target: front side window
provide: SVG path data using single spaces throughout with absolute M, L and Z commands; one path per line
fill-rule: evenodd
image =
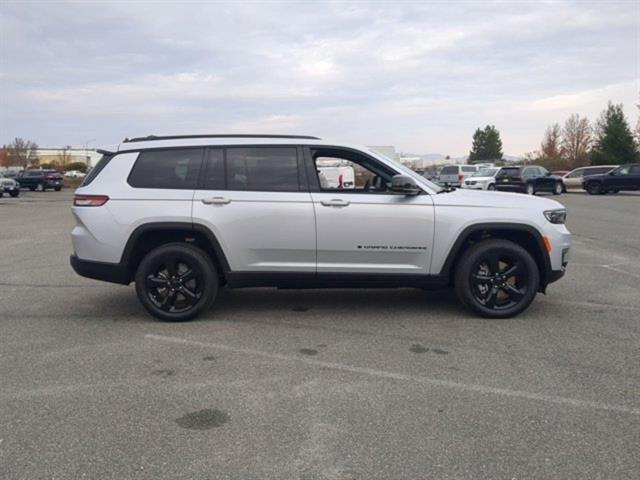
M 347 193 L 383 193 L 388 191 L 393 173 L 368 157 L 362 156 L 352 152 L 342 152 L 328 149 L 324 151 L 319 149 L 312 151 L 312 155 L 321 191 L 339 191 Z
M 629 165 L 625 165 L 618 168 L 614 171 L 614 175 L 628 175 L 629 173 L 630 167 Z
M 567 175 L 567 178 L 576 178 L 583 177 L 584 173 L 585 173 L 583 169 L 579 169 L 572 172 Z
M 202 160 L 203 148 L 188 148 L 184 149 L 150 150 L 140 153 L 127 181 L 132 187 L 141 188 L 176 189 L 195 189 Z
M 250 148 L 227 148 L 226 153 L 226 173 L 227 189 L 232 190 L 269 191 L 299 191 L 299 185 L 297 151 L 295 147 L 252 147 Z

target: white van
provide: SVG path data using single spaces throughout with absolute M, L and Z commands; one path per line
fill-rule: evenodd
M 459 187 L 466 178 L 478 171 L 478 166 L 474 165 L 452 165 L 448 166 L 444 166 L 440 172 L 438 182 L 442 185 Z
M 318 175 L 322 188 L 339 189 L 351 189 L 355 188 L 355 173 L 353 167 L 349 166 L 342 166 L 336 167 L 326 166 L 318 166 Z

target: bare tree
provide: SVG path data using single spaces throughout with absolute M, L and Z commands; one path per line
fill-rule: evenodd
M 551 159 L 557 159 L 561 157 L 561 127 L 557 122 L 552 125 L 548 126 L 545 132 L 540 151 L 543 157 Z
M 15 138 L 13 142 L 12 142 L 6 147 L 9 159 L 7 160 L 13 165 L 17 165 L 21 166 L 25 169 L 29 167 L 32 164 L 36 164 L 37 160 L 36 151 L 38 147 L 34 142 L 20 138 Z
M 573 114 L 566 121 L 562 132 L 561 153 L 565 160 L 568 168 L 572 169 L 581 166 L 588 165 L 590 160 L 590 150 L 592 142 L 592 128 L 587 118 L 582 118 L 577 114 Z
M 58 164 L 63 167 L 71 160 L 71 156 L 70 152 L 72 146 L 68 145 L 61 149 L 58 155 Z

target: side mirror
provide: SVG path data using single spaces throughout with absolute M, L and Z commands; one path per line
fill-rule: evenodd
M 415 182 L 414 179 L 406 175 L 400 175 L 400 174 L 392 177 L 391 191 L 394 193 L 406 195 L 417 195 L 422 191 Z

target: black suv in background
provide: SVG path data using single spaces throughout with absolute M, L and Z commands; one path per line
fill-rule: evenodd
M 596 194 L 617 193 L 620 191 L 640 190 L 640 164 L 626 164 L 618 167 L 605 174 L 589 176 L 585 177 L 582 184 L 583 188 L 590 194 L 594 195 Z
M 556 195 L 563 193 L 563 183 L 561 177 L 553 175 L 543 167 L 539 166 L 514 166 L 512 167 L 502 167 L 495 179 L 495 189 L 501 191 L 521 192 L 533 195 L 538 192 L 551 192 Z
M 40 170 L 29 170 L 23 171 L 21 175 L 16 179 L 19 183 L 22 189 L 29 189 L 32 191 L 44 191 L 47 189 L 53 189 L 56 191 L 60 191 L 63 185 L 63 176 L 55 170 L 49 170 L 44 169 Z

